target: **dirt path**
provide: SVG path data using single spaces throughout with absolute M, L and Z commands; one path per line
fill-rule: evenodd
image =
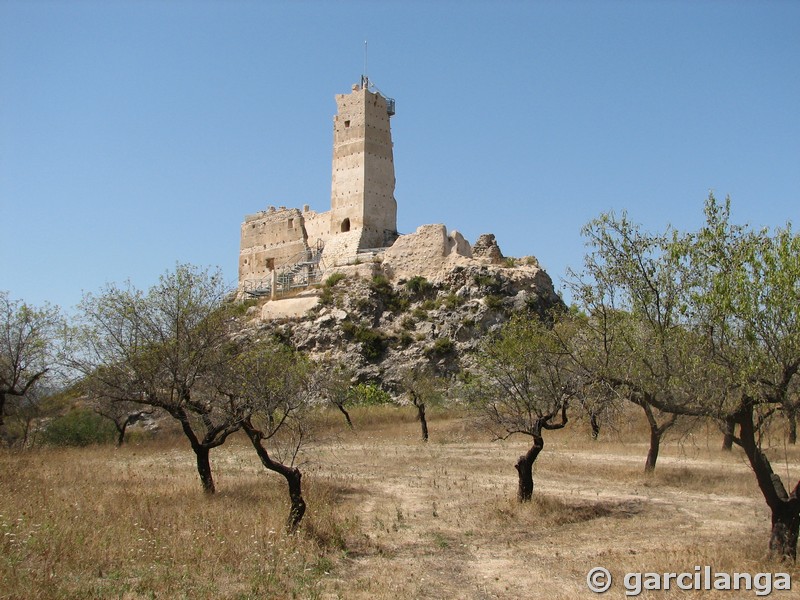
M 477 598 L 589 598 L 585 574 L 595 565 L 607 566 L 613 573 L 661 570 L 691 571 L 695 565 L 719 565 L 748 559 L 741 540 L 757 547 L 765 545 L 769 522 L 766 508 L 754 489 L 744 493 L 726 492 L 726 484 L 707 493 L 698 485 L 684 486 L 653 482 L 638 474 L 641 457 L 592 451 L 544 452 L 535 474 L 537 502 L 520 507 L 514 500 L 516 481 L 513 459 L 524 450 L 524 440 L 496 443 L 470 441 L 423 444 L 415 441 L 411 425 L 408 440 L 389 440 L 364 434 L 314 447 L 309 476 L 331 478 L 347 490 L 341 508 L 356 517 L 363 539 L 348 556 L 337 577 L 325 582 L 325 598 Z M 661 469 L 696 478 L 718 474 L 721 465 L 713 460 L 682 460 L 664 456 Z M 747 490 L 750 473 L 733 457 L 723 465 L 727 479 L 744 480 L 731 488 Z M 682 592 L 681 598 L 708 597 Z M 731 564 L 730 569 L 746 569 L 749 565 Z

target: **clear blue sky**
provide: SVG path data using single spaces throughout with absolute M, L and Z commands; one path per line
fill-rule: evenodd
M 178 262 L 220 266 L 231 284 L 236 282 L 240 223 L 244 216 L 271 205 L 329 207 L 334 94 L 348 92 L 364 68 L 364 40 L 369 40 L 368 73 L 379 88 L 398 102 L 393 120 L 399 230 L 410 233 L 420 224 L 442 222 L 473 240 L 483 232 L 495 233 L 505 255 L 536 255 L 559 287 L 567 266 L 580 267 L 584 248 L 579 228 L 605 210 L 625 211 L 649 230 L 698 227 L 709 189 L 720 198 L 731 195 L 735 221 L 773 227 L 798 220 L 800 201 L 800 2 L 358 2 L 0 1 L 0 288 L 36 305 L 48 300 L 69 310 L 85 292 L 98 292 L 106 282 L 126 281 L 145 288 Z

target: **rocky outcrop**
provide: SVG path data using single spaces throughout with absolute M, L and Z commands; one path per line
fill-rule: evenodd
M 482 259 L 491 264 L 502 264 L 504 261 L 504 257 L 496 241 L 494 234 L 481 234 L 471 248 L 472 254 L 475 258 Z
M 352 367 L 361 381 L 377 381 L 388 390 L 395 389 L 406 369 L 427 365 L 440 374 L 452 377 L 469 368 L 475 351 L 486 336 L 497 330 L 514 314 L 525 314 L 540 319 L 548 310 L 564 304 L 554 290 L 550 277 L 536 265 L 499 266 L 466 257 L 457 250 L 462 237 L 446 233 L 441 226 L 428 226 L 415 234 L 432 243 L 393 255 L 387 250 L 384 261 L 344 268 L 329 276 L 327 283 L 316 291 L 320 298 L 314 307 L 301 316 L 257 319 L 248 326 L 259 332 L 270 332 L 318 360 L 334 361 Z M 425 260 L 437 264 L 440 268 L 423 268 Z M 260 315 L 281 313 L 264 309 Z

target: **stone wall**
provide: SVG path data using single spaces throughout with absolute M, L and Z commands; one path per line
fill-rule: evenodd
M 239 265 L 239 282 L 250 279 L 262 279 L 268 277 L 271 268 L 276 268 L 292 262 L 295 257 L 307 249 L 306 235 L 303 214 L 297 209 L 291 209 L 270 207 L 268 210 L 247 216 L 241 227 L 241 239 Z
M 455 231 L 448 235 L 445 225 L 441 224 L 422 225 L 412 234 L 400 236 L 394 244 L 383 253 L 383 270 L 391 279 L 406 279 L 419 275 L 434 282 L 444 270 L 460 264 L 469 264 L 471 260 L 470 246 L 459 232 Z
M 319 213 L 312 210 L 303 210 L 304 223 L 308 244 L 312 247 L 316 245 L 318 241 L 322 241 L 323 244 L 326 243 L 331 236 L 330 231 L 330 211 Z

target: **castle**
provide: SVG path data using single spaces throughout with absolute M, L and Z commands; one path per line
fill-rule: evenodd
M 449 268 L 486 265 L 497 267 L 507 264 L 492 234 L 482 234 L 472 247 L 458 231 L 450 231 L 442 224 L 422 225 L 413 233 L 400 236 L 397 231 L 397 204 L 394 196 L 395 182 L 390 119 L 395 113 L 395 101 L 372 89 L 369 80 L 364 75 L 350 93 L 335 96 L 338 110 L 334 120 L 331 201 L 330 211 L 318 213 L 304 205 L 303 209 L 275 207 L 247 216 L 242 224 L 239 266 L 239 293 L 243 296 L 276 296 L 277 292 L 306 287 L 321 280 L 322 273 L 331 269 L 372 276 L 382 274 L 395 281 L 421 275 L 433 281 L 447 276 Z M 540 269 L 534 257 L 527 257 L 531 271 L 524 276 L 533 278 Z
M 328 268 L 353 263 L 392 245 L 397 238 L 397 204 L 394 197 L 395 181 L 390 120 L 395 111 L 395 101 L 371 89 L 369 80 L 363 76 L 360 84 L 353 85 L 351 93 L 336 95 L 337 111 L 334 122 L 331 199 L 331 210 L 317 214 L 306 205 L 303 209 L 275 207 L 247 216 L 241 227 L 241 240 L 239 266 L 239 288 L 250 295 L 262 295 L 274 290 L 275 285 L 296 279 L 304 283 L 324 266 Z

